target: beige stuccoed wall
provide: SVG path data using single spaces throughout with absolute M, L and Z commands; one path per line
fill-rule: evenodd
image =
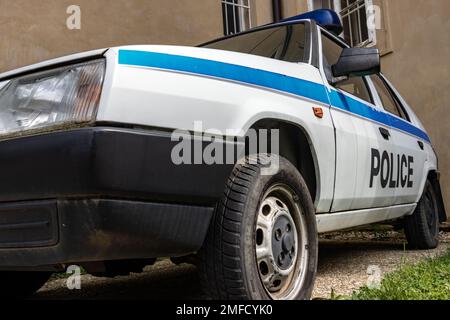
M 251 4 L 253 13 L 252 20 L 252 26 L 258 26 L 267 24 L 272 22 L 273 20 L 272 0 L 251 0 Z
M 282 10 L 283 16 L 284 18 L 294 16 L 308 11 L 307 4 L 307 0 L 282 0 Z
M 267 24 L 273 22 L 273 17 L 272 0 L 250 0 L 253 10 L 253 26 L 257 26 Z M 297 15 L 307 11 L 307 0 L 281 0 L 281 10 L 282 18 L 285 18 Z M 211 1 L 217 1 L 213 0 Z
M 181 44 L 193 45 L 223 35 L 222 11 L 220 1 L 207 0 L 78 0 L 0 0 L 0 72 L 46 59 L 72 53 L 98 48 L 130 44 Z M 69 30 L 66 26 L 66 19 L 70 16 L 66 13 L 67 7 L 72 4 L 78 4 L 81 8 L 81 30 Z
M 220 0 L 81 0 L 75 2 L 70 0 L 0 0 L 0 72 L 67 54 L 99 48 L 130 44 L 167 44 L 194 45 L 223 35 L 222 10 Z M 252 15 L 253 27 L 273 22 L 272 0 L 251 0 L 253 11 Z M 66 25 L 66 21 L 69 16 L 66 12 L 67 8 L 74 3 L 81 7 L 81 30 L 69 30 Z M 306 0 L 282 0 L 283 17 L 288 17 L 307 10 Z
M 387 20 L 388 32 L 391 39 L 390 48 L 393 51 L 382 58 L 382 70 L 388 77 L 416 112 L 431 136 L 434 145 L 439 156 L 439 162 L 442 175 L 442 184 L 447 210 L 450 214 L 450 67 L 450 0 L 388 0 L 387 14 L 383 15 Z

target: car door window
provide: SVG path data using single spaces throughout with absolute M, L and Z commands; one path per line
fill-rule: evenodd
M 356 77 L 340 82 L 334 86 L 337 87 L 335 88 L 342 90 L 355 96 L 361 99 L 372 103 L 371 95 L 369 93 L 365 80 L 361 77 Z
M 379 75 L 371 75 L 371 79 L 374 85 L 385 110 L 388 112 L 406 120 L 409 121 L 409 119 L 397 100 L 392 94 L 392 93 L 383 80 Z
M 324 71 L 328 81 L 331 82 L 333 78 L 332 71 L 332 65 L 337 63 L 341 54 L 343 50 L 343 47 L 325 35 L 322 35 L 322 41 L 323 61 Z M 334 85 L 334 87 L 341 90 L 351 94 L 363 100 L 368 102 L 373 103 L 365 78 L 361 77 L 353 77 L 346 80 L 341 81 Z
M 331 39 L 327 36 L 322 34 L 322 46 L 323 56 L 326 63 L 326 65 L 330 66 L 333 65 L 337 63 L 340 57 L 343 50 L 343 47 Z M 331 71 L 331 66 L 330 69 Z

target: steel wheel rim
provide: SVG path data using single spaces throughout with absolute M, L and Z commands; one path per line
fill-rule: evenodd
M 303 286 L 306 276 L 308 261 L 308 242 L 306 225 L 298 197 L 287 185 L 279 184 L 270 188 L 263 197 L 258 211 L 255 233 L 255 255 L 261 283 L 270 297 L 275 300 L 290 300 L 296 298 Z

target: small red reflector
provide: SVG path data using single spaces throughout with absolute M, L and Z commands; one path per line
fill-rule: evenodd
M 314 115 L 318 118 L 322 119 L 324 115 L 323 109 L 319 107 L 314 107 L 313 109 Z

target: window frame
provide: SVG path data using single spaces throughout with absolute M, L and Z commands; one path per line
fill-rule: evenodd
M 379 77 L 379 78 L 387 90 L 391 97 L 393 99 L 396 106 L 397 110 L 400 115 L 400 116 L 391 112 L 385 108 L 383 102 L 377 89 L 376 88 L 375 84 L 373 84 L 374 95 L 376 95 L 377 102 L 382 110 L 392 116 L 394 116 L 407 122 L 412 123 L 411 117 L 397 95 L 392 88 L 387 82 L 385 76 L 381 73 L 380 73 L 372 75 Z
M 353 47 L 370 47 L 376 45 L 376 26 L 370 27 L 367 24 L 368 39 L 365 41 L 357 44 L 349 43 Z M 344 10 L 354 10 L 352 9 L 346 9 L 348 8 L 352 8 L 353 4 L 343 9 L 341 5 L 341 0 L 327 0 L 333 4 L 332 10 L 336 11 L 338 14 L 342 24 L 343 24 L 343 18 L 344 18 L 343 14 Z M 356 0 L 359 1 L 364 1 L 364 5 L 366 13 L 366 21 L 368 21 L 370 10 L 373 6 L 373 0 Z M 308 0 L 307 5 L 308 3 L 308 10 L 313 11 L 311 10 L 321 9 L 321 7 L 315 7 L 315 0 Z M 361 34 L 361 26 L 359 23 L 358 28 Z M 353 12 L 349 12 L 349 14 Z M 359 18 L 359 13 L 358 16 Z
M 315 32 L 312 30 L 316 29 L 316 25 L 313 26 L 310 20 L 299 20 L 294 22 L 290 21 L 273 24 L 265 25 L 257 27 L 235 34 L 229 35 L 222 37 L 197 45 L 197 47 L 204 47 L 213 43 L 241 36 L 268 29 L 281 27 L 290 25 L 303 24 L 305 25 L 305 48 L 310 47 L 309 50 L 305 49 L 305 54 L 304 61 L 297 62 L 308 64 L 315 66 L 312 62 L 313 62 L 313 55 L 314 51 L 313 47 L 317 46 L 315 45 Z M 289 63 L 295 63 L 291 62 L 283 61 Z M 281 59 L 276 61 L 282 61 Z
M 240 33 L 240 32 L 248 30 L 252 28 L 252 0 L 247 0 L 248 4 L 246 5 L 242 2 L 245 0 L 221 0 L 223 20 L 224 35 L 231 35 Z M 241 26 L 243 17 L 236 15 L 236 9 L 239 13 L 241 9 L 245 12 L 244 15 L 247 15 L 248 23 L 248 29 L 243 30 Z M 229 19 L 232 17 L 228 17 L 227 7 L 231 7 L 233 12 L 232 20 L 236 31 L 235 33 L 231 33 L 230 30 Z

